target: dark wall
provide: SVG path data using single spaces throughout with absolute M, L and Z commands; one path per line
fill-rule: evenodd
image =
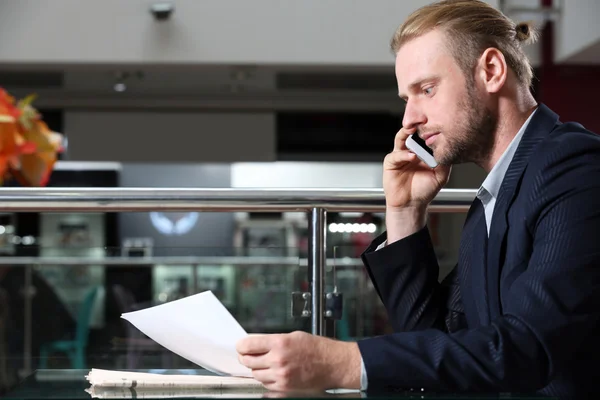
M 194 226 L 186 233 L 174 233 L 169 235 L 161 232 L 156 228 L 149 212 L 121 213 L 120 220 L 121 239 L 132 238 L 152 238 L 154 242 L 154 255 L 158 256 L 175 255 L 222 255 L 231 253 L 233 231 L 233 215 L 229 213 L 215 213 L 199 212 Z M 124 164 L 121 174 L 121 187 L 134 187 L 207 188 L 229 188 L 231 184 L 230 166 L 223 164 L 205 164 L 201 165 L 183 164 L 174 165 L 148 164 Z M 190 216 L 188 212 L 175 213 L 167 212 L 156 216 L 155 221 L 166 222 L 166 227 L 171 228 L 183 219 Z M 194 218 L 189 218 L 190 223 Z
M 163 256 L 207 255 L 208 256 L 227 255 L 231 253 L 234 222 L 232 213 L 215 213 L 199 212 L 195 224 L 187 233 L 167 235 L 159 231 L 152 222 L 151 213 L 145 212 L 137 213 L 121 213 L 120 218 L 121 239 L 132 238 L 152 238 L 155 246 L 154 255 Z M 205 164 L 201 165 L 183 164 L 176 165 L 146 164 L 124 164 L 121 175 L 121 187 L 218 188 L 229 188 L 231 183 L 230 172 L 230 166 L 223 164 Z M 157 219 L 167 223 L 167 227 L 189 216 L 188 212 L 176 213 L 165 212 L 159 215 Z
M 541 33 L 542 55 L 542 67 L 535 72 L 539 80 L 537 98 L 548 106 L 559 115 L 562 122 L 574 121 L 580 123 L 590 130 L 600 134 L 600 114 L 598 110 L 598 104 L 597 97 L 600 90 L 600 66 L 594 65 L 558 65 L 554 63 L 554 51 L 555 45 L 554 22 L 548 21 Z M 543 0 L 543 5 L 552 6 L 552 0 Z
M 562 122 L 574 121 L 582 124 L 588 129 L 600 134 L 600 114 L 598 110 L 597 96 L 600 91 L 600 67 L 596 66 L 550 66 L 542 70 L 541 77 L 541 101 L 558 113 Z

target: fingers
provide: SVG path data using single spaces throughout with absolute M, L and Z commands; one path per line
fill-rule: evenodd
M 418 160 L 417 156 L 413 153 L 407 150 L 396 150 L 388 154 L 387 154 L 384 160 L 384 169 L 396 169 L 403 164 L 409 163 Z
M 407 150 L 407 148 L 405 144 L 407 137 L 416 132 L 416 128 L 411 128 L 409 129 L 405 128 L 401 128 L 397 133 L 395 137 L 394 144 L 394 151 L 401 150 Z
M 236 349 L 238 353 L 243 355 L 262 354 L 267 353 L 272 347 L 272 341 L 270 335 L 251 335 L 239 340 L 236 344 Z
M 267 358 L 267 354 L 257 356 L 251 355 L 238 355 L 238 359 L 241 364 L 252 370 L 252 374 L 253 378 L 260 382 L 267 388 L 272 387 L 277 384 L 275 377 L 275 371 L 271 368 Z
M 258 369 L 252 371 L 253 378 L 262 383 L 265 387 L 269 388 L 269 384 L 270 385 L 276 384 L 275 373 L 273 369 Z
M 240 363 L 248 368 L 253 370 L 258 369 L 256 370 L 262 369 L 269 368 L 270 364 L 265 353 L 262 355 L 238 355 L 238 359 Z

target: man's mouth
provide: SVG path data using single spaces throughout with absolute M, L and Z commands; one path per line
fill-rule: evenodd
M 432 142 L 433 144 L 439 134 L 439 132 L 432 132 L 430 133 L 429 133 L 421 135 L 421 137 L 425 142 L 427 146 L 431 146 Z

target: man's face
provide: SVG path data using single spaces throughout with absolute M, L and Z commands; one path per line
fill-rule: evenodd
M 496 128 L 497 117 L 486 107 L 482 89 L 478 90 L 471 75 L 467 78 L 454 59 L 441 32 L 434 30 L 403 45 L 397 54 L 395 69 L 399 94 L 406 102 L 403 124 L 405 128 L 416 128 L 419 134 L 433 150 L 435 159 L 441 164 L 447 165 L 468 162 L 480 162 L 490 154 L 493 143 L 493 134 Z

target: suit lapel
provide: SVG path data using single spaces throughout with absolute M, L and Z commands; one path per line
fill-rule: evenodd
M 558 115 L 541 103 L 536 113 L 532 118 L 520 142 L 503 180 L 494 209 L 488 243 L 487 270 L 487 287 L 490 316 L 492 320 L 502 313 L 499 295 L 500 274 L 502 265 L 504 261 L 506 239 L 508 211 L 513 200 L 521 179 L 531 155 L 537 145 L 554 127 L 558 121 Z

